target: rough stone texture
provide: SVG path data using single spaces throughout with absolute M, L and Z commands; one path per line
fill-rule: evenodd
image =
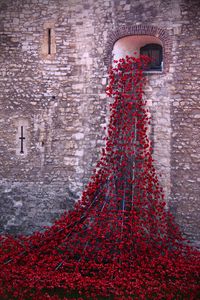
M 197 244 L 200 239 L 199 171 L 200 155 L 200 147 L 199 72 L 199 59 L 200 9 L 199 0 L 178 0 L 174 1 L 148 0 L 28 0 L 0 0 L 0 139 L 0 187 L 1 193 L 0 220 L 1 232 L 29 233 L 51 223 L 67 209 L 72 207 L 74 201 L 78 199 L 91 174 L 103 144 L 104 128 L 108 115 L 108 101 L 105 94 L 105 87 L 107 83 L 107 68 L 111 59 L 113 46 L 118 39 L 128 35 L 151 35 L 160 39 L 163 45 L 164 55 L 164 71 L 156 74 L 147 74 L 147 84 L 145 94 L 152 118 L 151 134 L 154 147 L 154 155 L 157 169 L 162 176 L 160 180 L 165 192 L 168 206 L 175 215 L 186 236 Z M 47 30 L 52 27 L 52 54 L 47 54 Z M 24 129 L 24 154 L 20 154 L 20 129 L 22 125 Z
M 173 65 L 174 71 L 173 82 L 174 88 L 171 109 L 171 122 L 172 126 L 171 149 L 171 176 L 172 180 L 171 203 L 171 208 L 187 237 L 194 241 L 200 241 L 200 108 L 199 104 L 200 96 L 200 62 L 199 58 L 200 48 L 200 5 L 199 1 L 182 1 L 180 7 L 180 14 L 181 26 L 179 31 L 174 33 L 175 38 L 173 60 Z

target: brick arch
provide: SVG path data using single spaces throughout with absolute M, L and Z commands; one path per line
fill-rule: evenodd
M 171 61 L 171 59 L 172 43 L 171 38 L 167 31 L 161 28 L 154 26 L 142 25 L 139 25 L 135 26 L 123 26 L 116 30 L 110 32 L 108 36 L 108 40 L 105 48 L 105 52 L 104 61 L 107 67 L 111 64 L 112 58 L 112 53 L 113 47 L 116 41 L 122 38 L 127 36 L 140 35 L 148 35 L 153 36 L 159 38 L 162 43 L 163 47 L 164 67 L 163 73 L 164 71 L 164 73 L 168 71 L 169 71 L 169 65 Z

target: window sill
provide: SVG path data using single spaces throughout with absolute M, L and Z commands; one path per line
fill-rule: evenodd
M 164 71 L 162 70 L 158 71 L 160 70 L 151 70 L 147 71 L 143 71 L 143 74 L 152 75 L 160 75 L 164 74 Z

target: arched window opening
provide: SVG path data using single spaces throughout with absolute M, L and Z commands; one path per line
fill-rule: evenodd
M 113 60 L 117 60 L 128 55 L 132 56 L 139 57 L 140 54 L 144 55 L 148 55 L 152 60 L 152 61 L 148 68 L 143 71 L 147 72 L 146 71 L 153 74 L 159 72 L 163 71 L 163 63 L 164 59 L 163 50 L 163 46 L 162 42 L 159 38 L 155 36 L 145 35 L 132 35 L 130 36 L 126 36 L 119 39 L 115 42 L 113 48 L 112 52 Z
M 162 46 L 158 44 L 148 44 L 140 48 L 140 54 L 142 55 L 146 55 L 150 57 L 151 58 L 151 62 L 147 68 L 146 67 L 145 71 L 162 71 L 163 59 Z

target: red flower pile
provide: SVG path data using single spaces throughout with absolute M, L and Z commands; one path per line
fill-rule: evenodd
M 166 210 L 163 192 L 159 184 L 153 163 L 152 154 L 152 149 L 147 133 L 149 119 L 146 104 L 142 97 L 145 80 L 141 71 L 149 62 L 148 57 L 142 56 L 137 58 L 127 57 L 115 62 L 115 66 L 110 71 L 110 84 L 107 90 L 107 94 L 114 98 L 111 108 L 111 113 L 106 146 L 102 151 L 102 156 L 90 181 L 79 202 L 75 204 L 74 210 L 65 214 L 49 228 L 42 233 L 37 232 L 28 237 L 22 236 L 15 238 L 8 236 L 1 236 L 0 257 L 0 299 L 15 299 L 20 300 L 33 299 L 38 300 L 55 299 L 197 299 L 199 295 L 200 255 L 198 251 L 187 245 L 183 238 L 170 213 Z

